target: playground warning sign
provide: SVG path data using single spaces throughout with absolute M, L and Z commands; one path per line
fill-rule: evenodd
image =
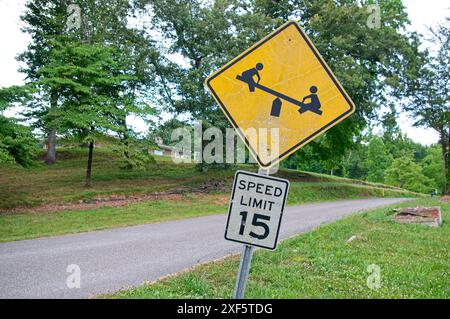
M 289 21 L 248 49 L 206 79 L 206 84 L 218 104 L 260 165 L 266 168 L 272 166 L 355 112 L 355 106 L 330 69 L 305 33 L 296 21 Z M 269 150 L 274 139 L 278 140 L 277 150 Z M 261 140 L 266 141 L 267 149 L 261 149 Z M 249 133 L 253 134 L 251 139 Z

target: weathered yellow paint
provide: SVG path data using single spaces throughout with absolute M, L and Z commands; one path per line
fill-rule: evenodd
M 354 112 L 355 106 L 347 94 L 341 86 L 312 43 L 296 21 L 289 21 L 238 56 L 209 77 L 206 81 L 206 85 L 235 129 L 244 140 L 253 155 L 262 167 L 270 167 L 283 159 L 350 115 Z M 310 111 L 300 114 L 298 111 L 300 107 L 283 99 L 280 117 L 270 115 L 273 101 L 276 97 L 260 89 L 250 92 L 247 84 L 237 79 L 236 76 L 247 70 L 255 67 L 257 63 L 262 63 L 264 67 L 259 73 L 261 77 L 259 84 L 300 101 L 306 96 L 310 94 L 310 87 L 314 85 L 318 88 L 317 94 L 320 100 L 322 116 Z M 279 128 L 279 152 L 268 153 L 258 148 L 258 139 L 265 138 L 259 135 L 258 128 L 267 128 L 267 137 L 269 146 L 272 139 L 270 128 Z M 245 132 L 252 128 L 257 129 L 257 139 L 248 139 Z

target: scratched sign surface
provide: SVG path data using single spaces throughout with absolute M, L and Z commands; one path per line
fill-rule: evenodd
M 314 46 L 296 21 L 289 21 L 254 45 L 206 79 L 206 84 L 218 104 L 260 165 L 267 168 L 277 163 L 353 113 L 355 106 Z M 278 147 L 272 147 L 277 140 Z M 263 148 L 259 145 L 268 145 Z

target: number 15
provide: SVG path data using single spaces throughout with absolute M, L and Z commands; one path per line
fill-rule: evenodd
M 257 227 L 261 227 L 264 229 L 264 233 L 259 235 L 252 231 L 249 234 L 251 237 L 259 239 L 264 239 L 268 237 L 270 231 L 268 225 L 264 222 L 263 221 L 268 221 L 270 220 L 270 216 L 259 214 L 254 214 L 253 217 L 252 221 L 252 225 Z M 242 217 L 241 226 L 240 225 L 239 235 L 244 235 L 244 230 L 245 230 L 248 213 L 247 211 L 243 211 L 239 213 Z

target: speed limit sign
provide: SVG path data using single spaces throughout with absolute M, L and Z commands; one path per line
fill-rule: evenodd
M 237 171 L 235 175 L 228 216 L 225 233 L 225 239 L 250 245 L 271 249 L 275 249 L 277 242 L 283 211 L 285 206 L 289 185 L 289 181 L 284 179 L 261 175 L 244 171 Z

